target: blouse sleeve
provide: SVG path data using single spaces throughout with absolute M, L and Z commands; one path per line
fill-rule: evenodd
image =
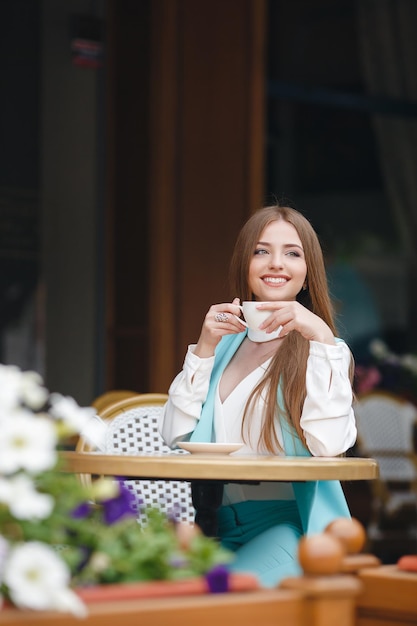
M 202 406 L 207 396 L 211 374 L 214 363 L 214 357 L 201 358 L 192 353 L 196 345 L 190 345 L 185 358 L 183 368 L 173 381 L 169 389 L 169 397 L 164 409 L 161 426 L 161 435 L 169 447 L 175 447 L 178 441 L 185 440 L 193 431 L 200 417 Z
M 304 404 L 300 423 L 304 433 L 308 447 L 313 456 L 336 456 L 344 452 L 354 445 L 357 435 L 355 418 L 352 406 L 353 398 L 352 386 L 349 377 L 349 370 L 351 359 L 351 353 L 347 345 L 340 341 L 335 345 L 331 345 L 310 341 L 310 352 L 307 363 L 306 380 L 307 395 Z

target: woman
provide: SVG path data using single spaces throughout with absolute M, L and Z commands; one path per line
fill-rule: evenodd
M 162 435 L 172 448 L 181 440 L 231 442 L 243 441 L 245 445 L 238 454 L 251 454 L 338 456 L 355 444 L 356 436 L 352 387 L 353 360 L 348 346 L 336 336 L 322 253 L 317 236 L 308 220 L 293 208 L 273 206 L 261 209 L 248 220 L 239 234 L 231 262 L 231 284 L 236 297 L 232 302 L 212 305 L 205 318 L 197 344 L 189 346 L 183 368 L 171 385 L 162 423 Z M 258 485 L 232 484 L 225 485 L 223 503 L 219 511 L 219 536 L 224 546 L 236 551 L 233 570 L 254 572 L 264 586 L 276 586 L 283 577 L 298 574 L 297 548 L 300 537 L 305 533 L 320 532 L 333 518 L 350 515 L 340 485 L 337 481 L 301 483 L 262 483 Z M 240 321 L 240 301 L 247 300 L 263 302 L 259 307 L 270 310 L 271 314 L 259 328 L 265 333 L 250 333 Z

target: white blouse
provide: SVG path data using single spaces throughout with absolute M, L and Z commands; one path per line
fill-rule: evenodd
M 352 402 L 352 389 L 348 374 L 351 356 L 348 346 L 342 342 L 332 345 L 310 341 L 310 354 L 307 362 L 306 379 L 307 396 L 304 404 L 300 423 L 303 430 L 308 448 L 313 456 L 337 456 L 355 444 L 357 434 Z M 195 428 L 208 392 L 210 377 L 215 357 L 201 359 L 193 353 L 195 346 L 190 344 L 186 355 L 183 368 L 171 384 L 169 391 L 169 398 L 164 410 L 161 427 L 161 434 L 169 446 L 175 447 L 178 441 L 184 440 Z M 245 405 L 250 393 L 262 376 L 269 363 L 269 359 L 242 380 L 225 400 L 221 403 L 218 387 L 215 394 L 214 429 L 217 442 L 242 442 L 241 426 Z M 294 498 L 290 483 L 263 483 L 259 485 L 230 484 L 225 487 L 224 503 L 252 499 L 285 499 Z M 245 431 L 246 444 L 236 454 L 271 454 L 265 450 L 259 449 L 258 442 L 261 430 L 263 403 L 261 398 L 252 414 L 249 429 Z M 279 444 L 283 445 L 281 428 L 277 417 L 275 427 Z M 276 455 L 285 454 L 282 450 L 276 449 Z

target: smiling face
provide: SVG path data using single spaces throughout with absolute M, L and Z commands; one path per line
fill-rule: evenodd
M 307 274 L 307 267 L 304 252 L 300 238 L 294 226 L 280 218 L 269 223 L 262 232 L 249 265 L 248 281 L 250 289 L 258 301 L 288 301 L 295 300 L 297 295 L 301 290 L 305 282 Z

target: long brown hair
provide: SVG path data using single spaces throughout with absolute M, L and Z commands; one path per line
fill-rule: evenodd
M 258 242 L 264 229 L 272 222 L 282 220 L 294 226 L 302 243 L 307 268 L 306 289 L 298 293 L 297 300 L 307 308 L 324 320 L 335 335 L 336 331 L 329 293 L 322 250 L 317 235 L 309 221 L 298 211 L 289 207 L 282 207 L 277 205 L 262 208 L 252 215 L 240 231 L 235 246 L 230 265 L 230 279 L 233 295 L 238 296 L 242 301 L 255 299 L 248 285 L 249 266 Z M 265 396 L 265 411 L 259 444 L 272 454 L 280 447 L 276 434 L 274 424 L 277 408 L 283 418 L 289 420 L 293 425 L 302 441 L 306 443 L 299 423 L 306 394 L 306 370 L 309 353 L 309 341 L 296 332 L 290 332 L 283 340 L 279 349 L 273 357 L 265 374 L 250 395 L 244 414 L 242 431 L 250 418 L 251 408 L 260 395 Z M 281 382 L 284 407 L 277 407 L 277 390 Z

